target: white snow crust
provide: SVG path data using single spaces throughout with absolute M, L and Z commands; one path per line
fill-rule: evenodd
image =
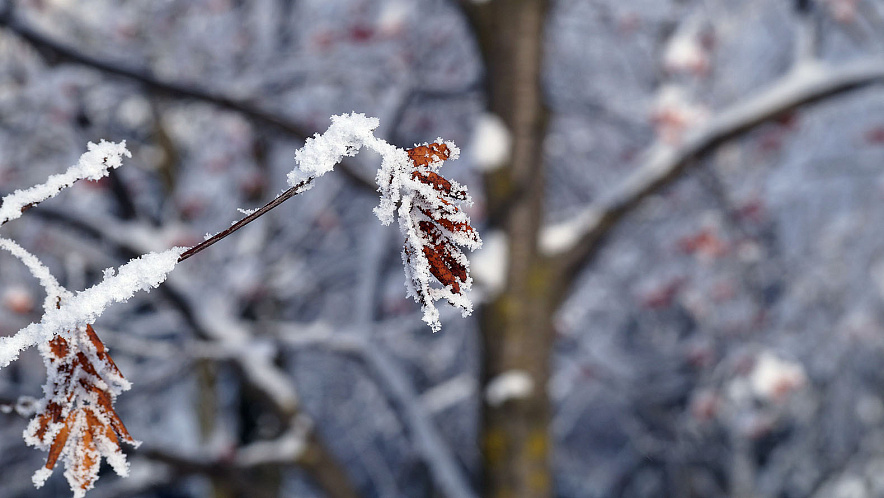
M 62 190 L 83 179 L 98 180 L 108 175 L 110 170 L 122 166 L 122 156 L 131 157 L 131 153 L 126 149 L 125 141 L 118 143 L 108 142 L 101 140 L 99 144 L 90 142 L 87 146 L 87 152 L 82 155 L 77 164 L 73 165 L 64 173 L 51 175 L 46 182 L 23 190 L 17 190 L 13 193 L 3 197 L 0 207 L 0 225 L 20 217 L 23 209 L 27 206 L 39 203 L 56 195 Z
M 29 347 L 50 340 L 55 334 L 67 334 L 76 329 L 93 323 L 111 303 L 126 301 L 138 291 L 155 288 L 166 279 L 167 274 L 174 268 L 180 255 L 187 248 L 177 247 L 160 253 L 150 253 L 130 261 L 117 270 L 106 269 L 103 281 L 62 301 L 62 307 L 47 310 L 39 323 L 31 324 L 12 336 L 0 338 L 0 368 L 7 366 L 16 359 L 21 351 Z

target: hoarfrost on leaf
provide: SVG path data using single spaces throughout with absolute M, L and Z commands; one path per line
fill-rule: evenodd
M 309 139 L 296 153 L 297 168 L 289 174 L 288 181 L 293 186 L 304 179 L 324 174 L 345 156 L 353 156 L 364 146 L 380 154 L 382 159 L 376 178 L 381 199 L 374 212 L 383 225 L 390 225 L 397 217 L 405 240 L 402 257 L 405 268 L 407 294 L 421 304 L 424 314 L 423 319 L 435 332 L 441 328 L 435 302 L 442 299 L 461 309 L 464 316 L 471 314 L 472 305 L 464 293 L 470 289 L 469 262 L 460 247 L 474 250 L 481 247 L 481 240 L 461 207 L 473 203 L 464 187 L 437 174 L 445 160 L 458 158 L 461 150 L 452 142 L 445 142 L 439 137 L 434 143 L 419 145 L 407 150 L 400 149 L 373 135 L 373 131 L 379 124 L 378 120 L 359 113 L 332 116 L 332 124 L 326 132 Z M 443 287 L 431 284 L 434 277 Z
M 65 462 L 65 475 L 75 496 L 84 496 L 97 479 L 101 458 L 105 459 L 119 476 L 128 475 L 128 464 L 121 448 L 121 441 L 136 447 L 140 444 L 132 438 L 113 408 L 113 404 L 118 394 L 130 388 L 130 384 L 118 369 L 92 327 L 87 325 L 70 332 L 68 340 L 58 335 L 39 347 L 48 372 L 44 399 L 37 403 L 36 415 L 30 422 L 24 433 L 26 443 L 48 452 L 46 464 L 33 475 L 34 485 L 41 487 L 50 476 L 59 459 Z
M 460 207 L 472 202 L 465 188 L 456 182 L 447 180 L 437 173 L 444 160 L 458 156 L 459 150 L 451 143 L 442 143 L 440 138 L 434 143 L 417 146 L 407 151 L 410 162 L 410 169 L 397 180 L 402 190 L 398 215 L 400 228 L 406 240 L 402 255 L 405 268 L 408 295 L 421 304 L 424 312 L 424 320 L 434 332 L 440 330 L 439 314 L 434 302 L 443 299 L 462 310 L 463 317 L 472 313 L 472 304 L 464 294 L 471 289 L 472 281 L 469 272 L 469 261 L 460 247 L 475 250 L 482 246 L 482 242 L 478 234 L 470 224 L 470 219 Z M 433 286 L 431 276 L 443 286 Z

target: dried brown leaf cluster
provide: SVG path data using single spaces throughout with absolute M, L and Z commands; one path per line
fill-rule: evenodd
M 33 476 L 36 485 L 41 486 L 49 476 L 60 458 L 65 461 L 65 475 L 76 497 L 84 496 L 97 479 L 102 456 L 106 459 L 118 474 L 127 475 L 127 464 L 121 448 L 121 441 L 134 446 L 138 444 L 130 435 L 115 411 L 113 404 L 117 394 L 130 387 L 92 327 L 88 325 L 71 333 L 68 338 L 57 336 L 41 348 L 49 374 L 44 390 L 46 394 L 25 433 L 26 442 L 49 452 L 45 466 Z
M 415 296 L 422 306 L 436 315 L 429 317 L 432 325 L 436 330 L 437 316 L 433 302 L 443 298 L 467 313 L 471 310 L 469 301 L 463 294 L 470 288 L 469 263 L 461 247 L 475 249 L 481 245 L 481 240 L 460 205 L 470 202 L 466 189 L 455 182 L 449 181 L 437 173 L 443 161 L 452 156 L 447 144 L 437 142 L 408 149 L 407 153 L 413 169 L 410 173 L 411 179 L 416 185 L 415 194 L 410 200 L 410 213 L 406 218 L 411 226 L 405 227 L 406 241 L 403 253 L 407 270 L 411 269 L 411 279 L 413 283 Z M 429 273 L 442 285 L 441 289 L 430 286 L 422 268 L 428 268 Z

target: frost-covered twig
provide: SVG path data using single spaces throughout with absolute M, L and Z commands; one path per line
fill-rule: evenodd
M 176 247 L 161 253 L 152 253 L 133 260 L 123 265 L 116 270 L 110 269 L 105 270 L 105 277 L 103 281 L 64 300 L 61 307 L 47 310 L 40 322 L 29 325 L 12 336 L 0 338 L 0 368 L 4 367 L 16 359 L 21 351 L 31 346 L 46 342 L 58 335 L 69 335 L 72 331 L 93 323 L 111 303 L 127 301 L 137 292 L 154 288 L 164 281 L 167 275 L 174 267 L 184 249 Z
M 103 282 L 77 294 L 72 294 L 61 286 L 39 259 L 11 240 L 0 238 L 0 248 L 9 252 L 26 266 L 45 289 L 44 314 L 40 322 L 30 325 L 12 336 L 0 338 L 0 368 L 9 364 L 25 348 L 38 344 L 47 370 L 44 398 L 35 403 L 35 415 L 24 434 L 26 443 L 49 452 L 46 464 L 32 476 L 35 487 L 43 486 L 59 460 L 65 461 L 65 475 L 76 498 L 82 498 L 97 479 L 102 458 L 120 475 L 127 476 L 128 464 L 120 446 L 121 441 L 134 445 L 138 444 L 128 433 L 113 407 L 116 396 L 130 387 L 90 325 L 110 303 L 124 301 L 139 290 L 150 289 L 163 281 L 183 249 L 176 248 L 161 254 L 148 254 L 121 267 L 118 272 L 108 268 Z M 29 208 L 53 196 L 82 179 L 97 180 L 107 175 L 110 169 L 122 166 L 122 156 L 131 156 L 124 143 L 118 144 L 103 141 L 98 145 L 91 143 L 78 162 L 64 173 L 50 176 L 47 182 L 6 196 L 0 209 L 0 225 L 19 217 Z
M 46 297 L 44 301 L 44 310 L 48 311 L 57 306 L 60 300 L 70 297 L 71 293 L 61 286 L 45 265 L 35 256 L 24 249 L 19 245 L 11 240 L 0 238 L 0 248 L 6 250 L 23 263 L 40 283 L 46 293 Z
M 313 178 L 311 177 L 298 182 L 278 196 L 260 208 L 252 212 L 226 229 L 183 252 L 179 258 L 179 262 L 183 261 L 200 252 L 255 220 L 294 196 L 306 191 L 312 186 Z
M 110 169 L 116 168 L 122 165 L 122 156 L 131 157 L 131 153 L 126 149 L 125 142 L 115 143 L 102 140 L 99 144 L 89 143 L 87 147 L 87 152 L 82 155 L 77 164 L 71 167 L 64 173 L 50 176 L 45 183 L 22 190 L 18 190 L 4 197 L 0 206 L 0 225 L 20 217 L 24 211 L 45 200 L 55 196 L 62 190 L 83 179 L 98 180 L 108 175 Z
M 482 246 L 480 236 L 470 225 L 470 219 L 459 207 L 472 203 L 466 188 L 437 174 L 444 160 L 457 158 L 460 150 L 451 142 L 438 141 L 406 150 L 400 149 L 373 135 L 380 120 L 357 113 L 332 116 L 332 123 L 326 132 L 307 139 L 305 145 L 294 154 L 299 167 L 288 173 L 287 180 L 290 188 L 272 201 L 221 232 L 183 253 L 178 261 L 184 260 L 214 244 L 293 197 L 312 188 L 315 179 L 331 171 L 346 157 L 354 156 L 364 146 L 382 155 L 382 162 L 377 174 L 378 189 L 381 194 L 380 205 L 373 210 L 384 225 L 389 225 L 398 216 L 401 231 L 405 239 L 402 257 L 405 268 L 407 293 L 422 305 L 425 320 L 434 332 L 441 329 L 436 301 L 443 299 L 462 310 L 464 317 L 472 312 L 472 304 L 465 295 L 472 283 L 469 273 L 469 262 L 460 247 L 474 250 Z M 432 285 L 432 277 L 441 283 L 441 287 Z

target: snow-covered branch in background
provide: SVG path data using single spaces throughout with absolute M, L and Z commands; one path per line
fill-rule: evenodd
M 329 329 L 317 328 L 311 331 L 285 323 L 278 323 L 279 338 L 286 346 L 294 348 L 319 348 L 353 357 L 364 364 L 372 373 L 390 398 L 402 411 L 402 422 L 407 425 L 410 436 L 414 438 L 416 447 L 424 460 L 433 479 L 444 496 L 468 498 L 476 496 L 470 485 L 468 477 L 433 422 L 433 418 L 418 396 L 410 382 L 408 376 L 396 362 L 370 341 L 365 340 L 355 334 L 332 334 Z
M 543 253 L 562 262 L 568 274 L 572 275 L 588 261 L 603 239 L 621 218 L 633 210 L 643 200 L 680 176 L 682 172 L 724 142 L 742 136 L 759 125 L 798 108 L 848 91 L 884 81 L 884 58 L 870 57 L 834 66 L 811 60 L 799 64 L 771 86 L 717 113 L 702 125 L 685 133 L 683 140 L 677 145 L 658 143 L 649 148 L 644 155 L 645 162 L 618 186 L 570 220 L 545 228 L 541 235 L 540 244 Z
M 445 159 L 457 159 L 460 151 L 453 142 L 436 141 L 406 150 L 400 149 L 374 136 L 373 130 L 379 126 L 379 120 L 357 113 L 332 116 L 332 124 L 324 134 L 318 134 L 308 140 L 295 156 L 299 167 L 288 174 L 288 183 L 293 187 L 310 178 L 316 178 L 330 171 L 345 157 L 354 155 L 364 146 L 380 154 L 383 160 L 377 174 L 378 191 L 381 195 L 380 204 L 373 210 L 383 225 L 389 225 L 398 216 L 400 228 L 405 240 L 402 256 L 405 269 L 408 295 L 422 305 L 425 321 L 434 332 L 441 329 L 436 301 L 443 299 L 462 310 L 464 317 L 472 312 L 472 304 L 465 295 L 473 283 L 469 273 L 469 262 L 460 247 L 476 250 L 483 244 L 478 234 L 471 226 L 469 217 L 460 207 L 473 203 L 464 187 L 437 174 Z M 432 285 L 433 276 L 442 286 Z

